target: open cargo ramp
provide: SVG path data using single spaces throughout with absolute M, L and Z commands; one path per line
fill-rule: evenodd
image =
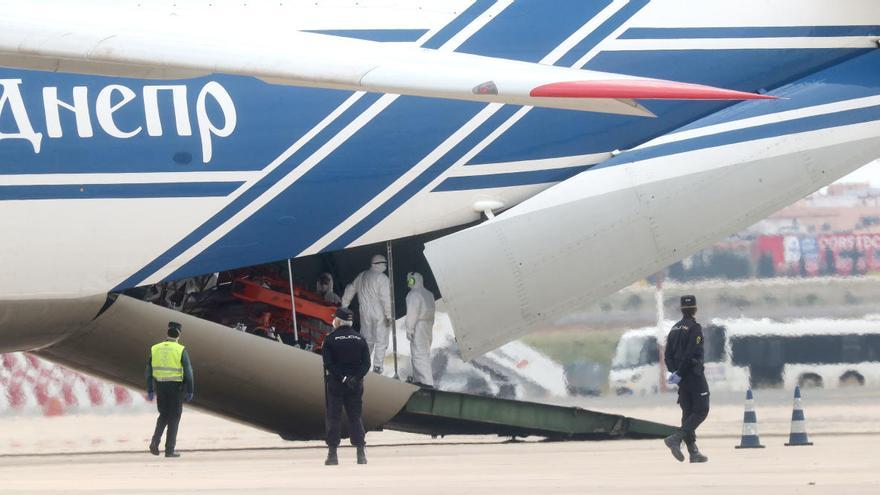
M 169 320 L 183 324 L 183 342 L 190 351 L 196 370 L 196 398 L 192 406 L 281 435 L 289 440 L 315 440 L 324 438 L 324 383 L 321 357 L 314 353 L 237 331 L 225 326 L 125 296 L 97 296 L 72 300 L 14 301 L 0 306 L 0 333 L 5 337 L 1 351 L 30 351 L 71 368 L 141 390 L 145 387 L 144 373 L 149 347 L 164 338 Z M 565 407 L 432 390 L 420 390 L 412 384 L 370 373 L 365 380 L 364 423 L 367 430 L 390 429 L 435 435 L 470 434 L 495 434 L 503 436 L 540 436 L 556 439 L 648 438 L 670 435 L 673 428 L 620 416 Z
M 674 433 L 675 427 L 618 415 L 598 412 L 578 408 L 496 398 L 436 390 L 423 389 L 414 393 L 401 411 L 386 424 L 385 428 L 401 431 L 434 435 L 486 435 L 491 434 L 514 437 L 539 436 L 554 440 L 596 440 L 626 438 L 636 439 L 661 438 Z

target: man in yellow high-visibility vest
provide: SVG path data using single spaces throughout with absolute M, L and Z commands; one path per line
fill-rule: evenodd
M 187 403 L 193 399 L 194 387 L 192 367 L 186 349 L 178 342 L 182 329 L 181 323 L 169 322 L 166 340 L 152 346 L 150 356 L 146 370 L 147 388 L 147 399 L 151 401 L 156 398 L 159 415 L 149 449 L 153 455 L 160 455 L 159 444 L 167 425 L 167 435 L 165 443 L 165 457 L 181 457 L 175 450 L 177 431 L 182 412 L 183 396 L 185 390 Z

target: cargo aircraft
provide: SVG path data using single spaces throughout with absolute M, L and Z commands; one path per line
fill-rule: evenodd
M 172 318 L 182 322 L 198 378 L 196 406 L 294 438 L 319 438 L 324 431 L 320 357 L 123 295 L 133 288 L 282 260 L 329 256 L 341 266 L 354 266 L 347 256 L 394 240 L 397 256 L 418 260 L 446 304 L 463 358 L 473 359 L 707 246 L 880 157 L 880 10 L 874 0 L 366 0 L 254 1 L 0 0 L 0 351 L 28 351 L 84 371 L 142 389 L 146 352 Z M 370 376 L 365 411 L 369 429 L 387 424 L 417 388 L 382 376 Z

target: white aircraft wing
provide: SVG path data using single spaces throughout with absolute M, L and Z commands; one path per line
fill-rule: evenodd
M 51 71 L 156 79 L 179 79 L 218 73 L 254 76 L 270 83 L 354 90 L 642 116 L 653 115 L 635 99 L 716 99 L 731 100 L 758 99 L 766 96 L 698 85 L 551 66 L 444 51 L 330 36 L 293 30 L 270 30 L 263 35 L 254 35 L 253 31 L 222 29 L 209 22 L 195 23 L 166 19 L 162 22 L 106 22 L 39 15 L 27 10 L 28 16 L 7 12 L 0 15 L 0 66 Z

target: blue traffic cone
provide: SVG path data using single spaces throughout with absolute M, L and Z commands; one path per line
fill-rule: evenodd
M 796 386 L 794 394 L 794 400 L 791 424 L 790 438 L 788 443 L 785 443 L 785 446 L 807 446 L 814 444 L 808 440 L 805 424 L 805 418 L 801 402 L 801 394 L 799 386 Z
M 747 390 L 744 415 L 743 420 L 743 425 L 740 445 L 736 446 L 737 449 L 744 448 L 765 448 L 760 442 L 757 425 L 756 413 L 754 407 L 754 400 L 752 390 Z

